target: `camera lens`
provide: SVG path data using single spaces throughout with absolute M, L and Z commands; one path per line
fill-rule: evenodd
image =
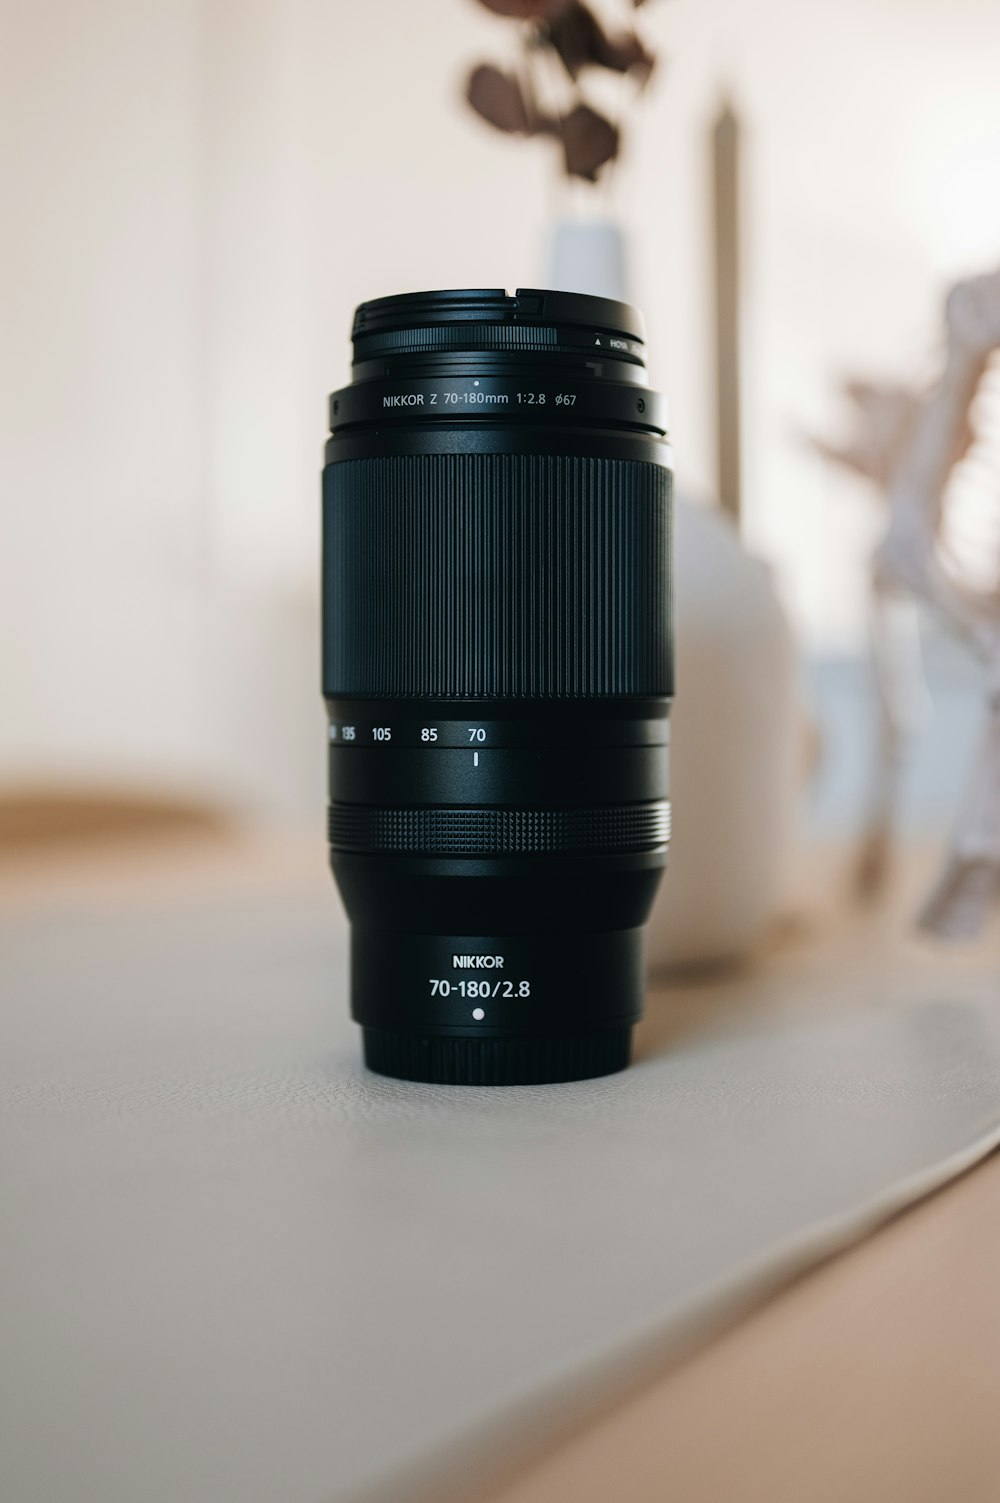
M 423 1081 L 490 1085 L 566 1081 L 625 1068 L 643 995 L 643 927 L 666 860 L 668 711 L 672 690 L 671 581 L 671 474 L 664 402 L 646 384 L 642 320 L 631 307 L 604 299 L 551 291 L 453 290 L 386 298 L 362 304 L 355 314 L 353 383 L 332 396 L 323 485 L 323 684 L 329 719 L 329 836 L 332 866 L 351 924 L 352 1014 L 362 1028 L 366 1064 L 382 1074 Z

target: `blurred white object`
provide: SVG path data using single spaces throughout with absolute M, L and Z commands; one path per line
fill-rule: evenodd
M 956 551 L 947 526 L 955 497 L 950 487 L 958 462 L 974 458 L 976 438 L 969 418 L 993 354 L 1000 348 L 1000 271 L 957 283 L 946 304 L 946 356 L 941 378 L 928 396 L 922 397 L 855 384 L 851 391 L 868 432 L 847 449 L 820 448 L 877 482 L 886 492 L 890 514 L 887 534 L 875 557 L 873 576 L 877 617 L 882 620 L 901 591 L 927 606 L 974 651 L 987 670 L 987 724 L 948 859 L 920 917 L 923 926 L 942 936 L 963 937 L 976 933 L 1000 888 L 1000 560 L 996 558 L 995 527 L 979 546 Z M 899 679 L 907 656 L 894 649 L 884 653 L 878 667 L 882 693 L 881 783 L 888 792 L 867 839 L 868 852 L 876 854 L 875 873 L 884 868 L 896 764 L 906 735 L 908 697 Z M 995 518 L 996 497 L 987 497 L 989 512 Z
M 671 790 L 673 829 L 669 866 L 647 931 L 650 967 L 717 962 L 744 954 L 774 917 L 781 897 L 796 800 L 800 724 L 795 646 L 767 566 L 747 555 L 730 520 L 717 509 L 678 499 L 675 515 L 675 611 L 677 654 L 677 696 L 671 715 Z
M 608 219 L 586 218 L 569 218 L 556 221 L 551 230 L 548 247 L 545 285 L 556 290 L 570 291 L 627 301 L 627 260 L 623 234 L 619 225 Z
M 947 355 L 941 380 L 924 407 L 889 486 L 890 526 L 876 560 L 879 580 L 889 587 L 902 585 L 930 605 L 946 624 L 967 641 L 986 666 L 988 719 L 979 757 L 969 781 L 965 803 L 944 871 L 920 918 L 923 925 L 946 937 L 963 937 L 977 932 L 1000 887 L 1000 592 L 986 593 L 969 587 L 940 547 L 947 485 L 957 459 L 964 453 L 968 440 L 969 414 L 991 355 L 1000 347 L 1000 271 L 961 282 L 952 289 L 946 305 Z

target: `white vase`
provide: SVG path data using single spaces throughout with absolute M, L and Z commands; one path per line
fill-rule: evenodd
M 546 262 L 546 286 L 555 290 L 577 292 L 625 301 L 628 280 L 626 248 L 622 228 L 612 220 L 595 218 L 567 218 L 556 221 L 549 234 Z
M 798 795 L 797 763 L 801 733 L 794 643 L 767 566 L 747 554 L 734 527 L 719 509 L 678 498 L 675 511 L 675 600 L 677 695 L 671 716 L 671 789 L 673 828 L 669 865 L 647 931 L 650 967 L 719 963 L 745 954 L 772 921 L 782 897 L 784 871 Z M 548 286 L 628 301 L 627 258 L 622 229 L 610 220 L 576 218 L 557 221 L 550 234 L 547 262 Z
M 650 968 L 718 963 L 739 957 L 752 947 L 775 917 L 782 898 L 798 793 L 801 733 L 795 645 L 767 566 L 746 553 L 732 524 L 720 509 L 678 498 L 675 509 L 674 593 L 676 638 L 676 696 L 671 713 L 671 791 L 673 826 L 668 869 L 648 924 L 647 951 Z

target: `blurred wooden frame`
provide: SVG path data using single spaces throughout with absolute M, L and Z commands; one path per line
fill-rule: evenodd
M 191 800 L 152 793 L 37 785 L 14 785 L 0 790 L 0 859 L 9 860 L 66 847 L 79 848 L 113 843 L 147 841 L 160 837 L 226 835 L 231 829 L 231 820 L 222 812 Z
M 733 105 L 725 98 L 712 127 L 712 186 L 714 269 L 715 388 L 718 499 L 738 526 L 742 509 L 741 335 L 741 127 Z

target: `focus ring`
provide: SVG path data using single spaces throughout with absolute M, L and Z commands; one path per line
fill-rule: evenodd
M 434 352 L 494 350 L 551 350 L 557 347 L 558 337 L 555 327 L 536 327 L 495 323 L 481 324 L 460 323 L 426 328 L 407 328 L 364 334 L 363 355 L 367 359 L 377 355 L 419 352 Z
M 525 809 L 478 807 L 393 808 L 333 803 L 328 812 L 328 834 L 331 847 L 343 851 L 423 855 L 473 855 L 486 856 L 597 853 L 620 854 L 656 850 L 666 845 L 670 834 L 670 804 L 665 801 L 581 809 Z

